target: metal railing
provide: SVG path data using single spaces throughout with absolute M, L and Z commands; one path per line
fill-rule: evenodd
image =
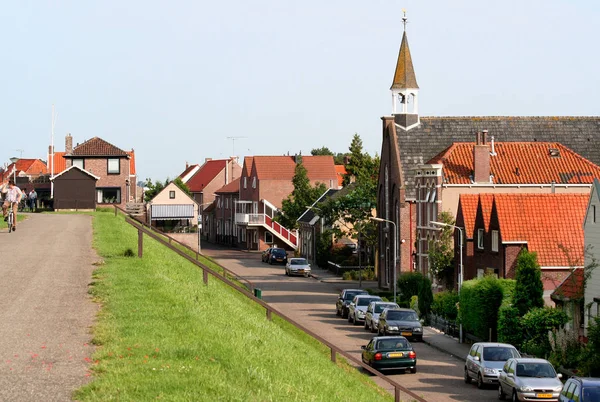
M 338 354 L 342 356 L 349 361 L 376 376 L 393 387 L 394 387 L 394 397 L 396 402 L 401 402 L 401 393 L 408 395 L 412 401 L 423 402 L 427 401 L 375 369 L 369 366 L 361 361 L 302 325 L 254 295 L 254 287 L 251 283 L 218 264 L 221 269 L 236 278 L 240 278 L 250 284 L 250 291 L 242 287 L 238 286 L 226 276 L 199 262 L 198 258 L 194 259 L 188 254 L 172 245 L 171 242 L 175 242 L 190 250 L 185 244 L 176 241 L 168 236 L 155 234 L 152 228 L 134 218 L 127 215 L 123 209 L 115 205 L 115 217 L 118 210 L 126 215 L 124 220 L 138 230 L 138 257 L 143 258 L 143 235 L 145 234 L 154 239 L 194 264 L 202 270 L 204 284 L 208 285 L 208 279 L 210 275 L 233 288 L 253 301 L 265 308 L 266 318 L 270 322 L 275 314 L 298 329 L 312 337 L 330 349 L 330 360 L 336 364 Z M 163 237 L 169 238 L 168 242 Z

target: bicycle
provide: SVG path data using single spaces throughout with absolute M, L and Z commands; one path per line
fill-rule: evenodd
M 11 202 L 9 206 L 8 217 L 7 215 L 8 232 L 11 233 L 13 229 L 14 225 L 14 210 L 13 210 L 15 202 Z

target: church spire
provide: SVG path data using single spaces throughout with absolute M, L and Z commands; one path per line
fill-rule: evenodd
M 393 97 L 392 111 L 394 115 L 408 115 L 413 118 L 404 119 L 407 125 L 400 125 L 407 130 L 418 124 L 419 120 L 418 115 L 418 94 L 419 88 L 417 83 L 407 38 L 406 29 L 407 19 L 405 10 L 403 10 L 403 15 L 402 22 L 404 26 L 404 30 L 392 85 L 390 89 Z M 401 105 L 401 110 L 397 110 L 397 100 Z

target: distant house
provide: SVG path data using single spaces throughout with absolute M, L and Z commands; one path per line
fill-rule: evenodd
M 52 178 L 54 185 L 54 210 L 58 211 L 63 210 L 95 210 L 96 206 L 96 187 L 99 177 L 77 166 L 71 166 Z
M 592 317 L 600 317 L 600 267 L 592 268 L 593 262 L 600 263 L 600 181 L 595 179 L 590 195 L 589 202 L 587 206 L 584 223 L 584 241 L 587 251 L 585 258 L 585 265 L 590 271 L 590 276 L 587 280 L 584 296 L 585 301 L 584 305 L 586 309 L 584 316 L 584 326 L 586 332 Z
M 217 243 L 234 246 L 238 246 L 238 238 L 239 232 L 235 222 L 235 206 L 239 199 L 239 191 L 240 179 L 239 177 L 230 183 L 215 191 L 216 198 L 212 216 L 214 221 L 211 226 L 217 231 L 213 236 Z
M 567 324 L 570 327 L 579 331 L 579 335 L 583 335 L 584 319 L 584 268 L 575 268 L 551 294 L 551 298 L 555 303 L 557 307 L 565 311 L 571 319 Z
M 198 204 L 187 194 L 182 190 L 172 181 L 162 190 L 146 205 L 147 209 L 147 216 L 150 224 L 164 232 L 191 231 L 197 229 L 199 212 Z

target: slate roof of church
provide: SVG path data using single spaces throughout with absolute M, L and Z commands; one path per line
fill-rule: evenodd
M 599 166 L 600 164 L 600 117 L 589 117 L 585 116 L 577 117 L 491 116 L 487 117 L 421 117 L 419 126 L 407 131 L 396 128 L 401 163 L 406 183 L 406 198 L 414 198 L 415 166 L 425 163 L 449 146 L 456 142 L 473 142 L 477 131 L 488 130 L 488 138 L 494 137 L 495 141 L 505 142 L 514 141 L 524 142 L 531 141 L 557 142 L 566 146 L 575 152 Z

